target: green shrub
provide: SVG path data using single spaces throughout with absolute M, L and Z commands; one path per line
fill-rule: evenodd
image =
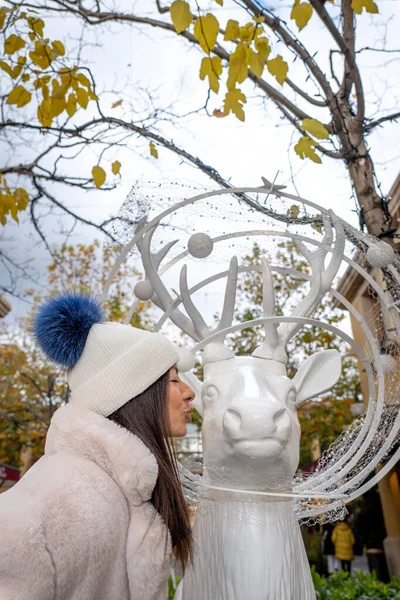
M 400 580 L 394 577 L 391 582 L 387 584 L 378 581 L 375 573 L 369 574 L 358 572 L 354 578 L 349 576 L 349 574 L 342 571 L 333 574 L 328 578 L 321 577 L 313 568 L 312 571 L 313 580 L 316 591 L 317 600 L 400 600 Z
M 333 574 L 328 578 L 321 577 L 316 571 L 313 566 L 311 570 L 316 593 L 317 600 L 400 600 L 400 580 L 394 577 L 389 584 L 385 584 L 377 580 L 375 573 L 369 574 L 358 572 L 354 578 L 349 576 L 349 574 L 342 571 Z M 168 600 L 173 600 L 175 592 L 172 583 L 171 576 L 168 583 L 169 587 L 169 593 Z M 179 583 L 180 579 L 176 576 L 176 587 Z
M 176 589 L 174 590 L 172 577 L 169 577 L 168 584 L 168 600 L 173 600 L 175 593 Z M 177 576 L 175 576 L 175 588 L 177 587 L 180 581 L 180 578 Z

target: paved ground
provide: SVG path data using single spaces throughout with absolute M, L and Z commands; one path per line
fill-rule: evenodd
M 365 554 L 361 556 L 356 556 L 353 562 L 352 563 L 352 571 L 356 572 L 361 571 L 366 572 L 364 573 L 369 573 L 367 558 Z

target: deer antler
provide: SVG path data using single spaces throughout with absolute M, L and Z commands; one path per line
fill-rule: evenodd
M 162 260 L 166 255 L 170 249 L 178 240 L 169 243 L 156 254 L 152 255 L 150 249 L 151 241 L 157 225 L 148 231 L 138 245 L 146 277 L 152 286 L 155 293 L 151 299 L 161 310 L 166 311 L 173 302 L 173 299 L 163 282 L 157 270 Z M 170 319 L 183 332 L 190 336 L 196 341 L 200 341 L 200 338 L 189 318 L 185 315 L 176 307 L 170 314 Z
M 232 323 L 234 311 L 236 294 L 238 271 L 238 262 L 235 255 L 231 260 L 229 269 L 222 313 L 220 321 L 217 327 L 213 330 L 207 326 L 199 311 L 194 304 L 190 296 L 187 280 L 187 268 L 185 264 L 182 268 L 180 278 L 180 289 L 182 302 L 191 320 L 196 331 L 201 339 L 205 339 L 217 332 L 228 328 Z M 203 365 L 208 363 L 230 358 L 234 356 L 230 350 L 223 343 L 226 334 L 222 334 L 221 339 L 206 346 L 203 356 Z
M 325 234 L 321 245 L 314 251 L 308 249 L 303 242 L 297 241 L 296 244 L 303 256 L 309 261 L 312 271 L 311 285 L 308 293 L 293 311 L 292 316 L 309 317 L 318 306 L 321 300 L 329 290 L 341 264 L 345 243 L 345 236 L 343 227 L 340 221 L 333 211 L 329 211 L 330 219 L 324 217 Z M 286 363 L 287 359 L 285 347 L 288 342 L 303 325 L 296 323 L 283 323 L 278 327 L 274 324 L 265 325 L 266 339 L 254 352 L 254 356 Z M 263 284 L 263 295 L 264 317 L 275 316 L 275 300 L 272 273 L 267 262 L 264 258 L 262 262 Z M 333 233 L 332 224 L 335 228 L 336 237 L 331 259 L 327 267 L 325 269 L 325 259 L 333 241 Z
M 171 321 L 182 331 L 197 341 L 203 340 L 217 331 L 228 328 L 232 323 L 235 303 L 238 269 L 237 257 L 233 257 L 230 264 L 222 314 L 218 326 L 213 330 L 208 327 L 203 318 L 191 299 L 187 281 L 187 266 L 183 265 L 180 276 L 180 294 L 183 305 L 189 318 L 176 307 L 170 314 Z M 158 273 L 158 267 L 163 259 L 177 240 L 168 243 L 155 254 L 151 254 L 150 248 L 153 235 L 156 229 L 156 225 L 146 233 L 141 241 L 137 244 L 140 252 L 145 273 L 147 279 L 153 287 L 154 293 L 152 300 L 160 309 L 166 312 L 174 301 Z M 224 345 L 223 340 L 211 344 L 215 350 L 219 348 L 218 352 L 220 359 L 234 356 Z

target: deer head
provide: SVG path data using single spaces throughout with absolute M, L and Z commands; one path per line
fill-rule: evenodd
M 213 473 L 218 473 L 218 483 L 225 470 L 230 487 L 267 489 L 272 476 L 292 478 L 298 465 L 300 430 L 296 409 L 299 404 L 330 389 L 338 380 L 341 370 L 340 356 L 335 350 L 321 351 L 309 357 L 300 368 L 293 379 L 288 378 L 286 368 L 287 360 L 286 345 L 302 326 L 305 317 L 310 317 L 330 288 L 340 266 L 344 249 L 345 235 L 339 221 L 332 212 L 329 219 L 324 218 L 325 236 L 320 247 L 312 251 L 298 240 L 297 246 L 310 264 L 312 272 L 309 291 L 293 312 L 291 322 L 280 322 L 276 316 L 274 287 L 272 273 L 266 259 L 262 259 L 263 301 L 265 340 L 251 356 L 236 358 L 223 342 L 232 324 L 237 283 L 238 266 L 236 256 L 231 261 L 228 276 L 223 309 L 220 321 L 215 330 L 211 330 L 192 301 L 187 282 L 187 267 L 182 268 L 180 278 L 180 299 L 188 315 L 180 311 L 158 274 L 158 266 L 174 242 L 154 255 L 149 251 L 154 228 L 148 231 L 138 245 L 141 254 L 146 276 L 154 291 L 152 301 L 169 315 L 171 320 L 185 333 L 204 346 L 203 358 L 204 381 L 200 382 L 193 374 L 187 373 L 181 376 L 197 391 L 194 405 L 203 417 L 202 433 L 206 482 L 217 483 Z M 227 475 L 236 469 L 240 469 L 242 474 L 239 482 Z M 325 263 L 328 253 L 332 253 L 326 267 Z M 333 249 L 333 225 L 336 233 Z

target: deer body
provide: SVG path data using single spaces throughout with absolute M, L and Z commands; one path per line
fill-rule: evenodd
M 298 523 L 294 515 L 292 501 L 254 502 L 234 502 L 236 501 L 203 499 L 194 525 L 195 553 L 194 565 L 184 576 L 182 594 L 183 600 L 315 600 L 315 594 L 307 558 Z

